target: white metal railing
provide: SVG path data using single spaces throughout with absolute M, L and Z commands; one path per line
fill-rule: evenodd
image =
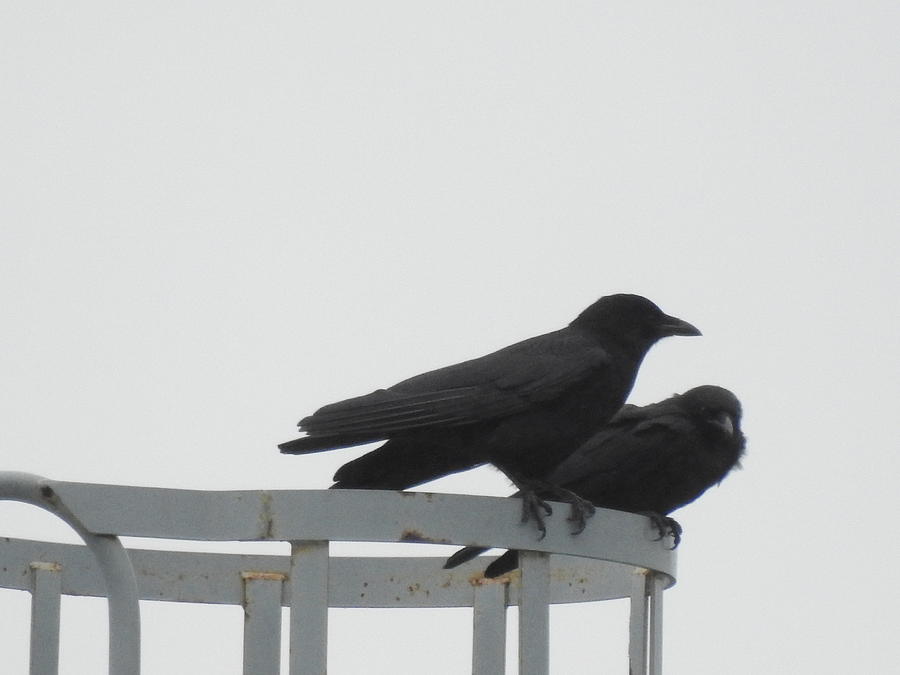
M 473 675 L 496 675 L 505 672 L 506 607 L 519 606 L 519 675 L 546 675 L 549 669 L 549 604 L 630 598 L 629 661 L 631 675 L 661 674 L 662 594 L 675 580 L 675 555 L 641 516 L 599 508 L 582 535 L 570 536 L 564 515 L 549 518 L 546 538 L 537 541 L 534 525 L 519 523 L 519 500 L 426 493 L 343 490 L 201 491 L 60 482 L 22 473 L 0 472 L 0 498 L 30 503 L 57 514 L 78 532 L 87 546 L 0 538 L 0 587 L 32 592 L 31 675 L 52 675 L 57 673 L 60 595 L 108 596 L 110 625 L 109 672 L 113 675 L 138 675 L 140 666 L 139 600 L 243 605 L 245 609 L 243 665 L 245 675 L 276 675 L 280 672 L 281 607 L 289 607 L 290 675 L 324 675 L 325 671 L 328 607 L 374 608 L 473 607 Z M 453 570 L 443 570 L 439 557 L 329 557 L 329 541 L 408 542 L 489 546 L 520 549 L 520 572 L 495 580 L 485 580 L 480 572 L 492 558 L 485 556 Z M 291 556 L 124 549 L 117 536 L 218 541 L 290 541 Z

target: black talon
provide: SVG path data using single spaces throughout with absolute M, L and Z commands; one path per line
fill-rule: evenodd
M 546 526 L 544 520 L 545 517 L 552 515 L 552 508 L 532 490 L 528 489 L 521 493 L 522 503 L 522 513 L 521 522 L 525 523 L 533 518 L 540 533 L 539 540 L 546 536 Z
M 677 548 L 680 543 L 683 530 L 682 526 L 674 519 L 669 517 L 665 520 L 667 520 L 669 526 L 669 530 L 673 537 L 673 544 L 672 549 Z
M 574 535 L 580 534 L 586 528 L 586 520 L 594 515 L 596 511 L 596 507 L 589 501 L 581 497 L 572 491 L 558 486 L 547 483 L 542 483 L 540 487 L 541 491 L 552 495 L 559 500 L 570 504 L 570 514 L 566 519 L 576 525 L 570 534 Z
M 543 539 L 546 535 L 545 517 L 552 515 L 552 508 L 542 497 L 538 496 L 538 492 L 543 492 L 545 484 L 541 481 L 531 479 L 516 475 L 511 478 L 519 491 L 516 496 L 522 497 L 522 513 L 521 522 L 525 523 L 533 518 L 540 534 L 539 540 Z
M 682 526 L 673 518 L 654 512 L 640 512 L 640 514 L 650 519 L 653 526 L 657 529 L 658 535 L 655 540 L 659 541 L 666 536 L 673 536 L 673 545 L 670 550 L 674 550 L 680 543 L 683 530 Z
M 586 520 L 594 515 L 596 508 L 590 501 L 584 499 L 572 491 L 544 481 L 517 476 L 512 480 L 519 489 L 519 496 L 523 499 L 522 522 L 526 522 L 533 517 L 536 522 L 542 540 L 547 533 L 543 517 L 552 515 L 552 509 L 542 497 L 548 495 L 570 504 L 570 514 L 566 520 L 575 523 L 572 535 L 580 534 L 586 528 Z M 540 509 L 544 510 L 545 514 L 540 514 Z
M 596 510 L 595 506 L 589 501 L 584 499 L 571 492 L 570 506 L 571 504 L 571 511 L 567 520 L 576 524 L 571 534 L 574 535 L 580 534 L 585 528 L 587 519 L 593 516 Z

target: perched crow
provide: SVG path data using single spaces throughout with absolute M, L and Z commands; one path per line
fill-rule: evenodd
M 634 383 L 639 366 L 650 347 L 661 338 L 674 335 L 692 336 L 701 334 L 693 325 L 663 313 L 656 305 L 642 296 L 621 294 L 600 298 L 565 328 L 520 342 L 485 356 L 415 376 L 386 389 L 328 405 L 300 421 L 299 427 L 307 436 L 279 445 L 283 453 L 303 454 L 386 440 L 382 446 L 339 468 L 332 488 L 401 489 L 490 462 L 522 488 L 543 477 L 620 409 Z
M 741 409 L 739 401 L 731 392 L 718 386 L 704 385 L 654 404 L 641 407 L 627 405 L 603 428 L 546 477 L 546 482 L 572 492 L 597 506 L 648 515 L 659 530 L 661 537 L 668 532 L 674 535 L 676 547 L 680 539 L 681 527 L 673 519 L 665 517 L 670 512 L 696 499 L 710 487 L 719 482 L 737 465 L 744 451 L 745 439 L 740 427 Z M 508 551 L 486 568 L 485 577 L 495 577 L 517 568 L 517 551 Z M 467 547 L 450 556 L 444 568 L 452 568 L 483 553 L 487 548 Z M 539 492 L 538 497 L 554 498 L 553 492 Z

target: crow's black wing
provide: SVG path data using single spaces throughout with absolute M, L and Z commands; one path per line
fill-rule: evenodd
M 633 479 L 640 480 L 640 475 L 647 471 L 649 466 L 666 455 L 666 448 L 675 444 L 680 446 L 695 431 L 692 422 L 679 412 L 646 411 L 649 405 L 636 411 L 650 412 L 639 421 L 632 417 L 626 420 L 617 416 L 608 426 L 590 438 L 547 476 L 547 482 L 568 489 L 599 506 L 604 506 L 603 494 L 607 485 L 615 485 L 618 490 Z
M 453 427 L 478 423 L 519 413 L 557 397 L 587 378 L 601 376 L 611 363 L 607 352 L 582 332 L 569 328 L 521 342 L 489 355 L 413 377 L 390 388 L 325 406 L 299 423 L 300 428 L 308 436 L 282 445 L 282 451 L 303 453 L 386 439 L 394 435 L 441 427 Z

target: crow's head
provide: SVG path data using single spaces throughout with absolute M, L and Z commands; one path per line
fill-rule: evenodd
M 742 407 L 735 395 L 727 389 L 713 385 L 703 385 L 689 390 L 673 398 L 677 404 L 693 421 L 705 441 L 702 446 L 726 464 L 728 469 L 741 467 L 740 461 L 745 452 L 746 440 L 741 427 Z
M 690 416 L 712 433 L 726 437 L 735 438 L 742 436 L 741 425 L 742 410 L 740 402 L 734 394 L 725 388 L 713 385 L 703 385 L 691 389 L 676 397 L 679 407 L 685 409 Z
M 690 323 L 666 314 L 655 304 L 642 296 L 629 294 L 616 294 L 601 298 L 585 310 L 573 321 L 571 325 L 589 330 L 603 338 L 642 349 L 647 349 L 659 339 L 669 336 L 701 336 L 700 331 Z

